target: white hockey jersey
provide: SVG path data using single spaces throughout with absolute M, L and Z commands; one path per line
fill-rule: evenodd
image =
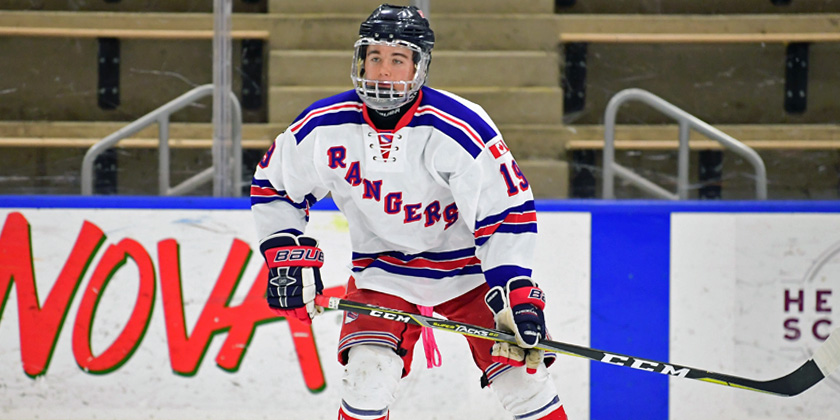
M 494 287 L 517 275 L 530 275 L 537 230 L 536 214 L 531 189 L 493 122 L 481 107 L 449 92 L 423 87 L 415 104 L 392 130 L 376 130 L 369 121 L 364 104 L 353 90 L 318 101 L 305 110 L 273 143 L 256 169 L 251 189 L 252 210 L 260 238 L 281 231 L 304 233 L 310 206 L 329 193 L 348 221 L 353 252 L 352 267 L 357 286 L 395 295 L 418 305 L 433 306 L 468 292 L 485 281 Z

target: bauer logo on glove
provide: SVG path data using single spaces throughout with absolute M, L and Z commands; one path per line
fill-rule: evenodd
M 275 267 L 287 266 L 302 266 L 321 267 L 323 264 L 323 253 L 320 249 L 312 247 L 298 247 L 296 248 L 281 248 L 276 250 L 276 253 L 272 259 Z M 266 257 L 271 258 L 268 254 Z
M 314 304 L 315 296 L 322 293 L 323 287 L 320 270 L 324 260 L 323 253 L 318 246 L 318 242 L 313 238 L 305 236 L 297 236 L 287 233 L 278 233 L 261 240 L 260 249 L 263 254 L 269 269 L 266 296 L 267 302 L 271 310 L 282 317 L 297 319 L 307 324 L 311 323 L 312 318 L 324 310 Z
M 530 288 L 529 298 L 539 300 L 543 302 L 544 305 L 545 301 L 545 296 L 541 289 L 537 288 L 532 288 L 531 290 Z

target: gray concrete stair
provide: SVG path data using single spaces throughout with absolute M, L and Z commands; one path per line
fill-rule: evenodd
M 430 2 L 430 19 L 435 19 L 439 14 L 458 13 L 554 13 L 554 2 L 550 0 L 527 0 L 523 1 L 503 0 L 448 0 L 444 1 L 436 0 Z M 268 7 L 269 13 L 371 13 L 383 0 L 269 0 Z M 410 5 L 411 1 L 391 1 L 390 4 L 401 5 Z
M 524 174 L 526 175 L 535 198 L 561 198 L 568 197 L 569 193 L 569 186 L 570 174 L 568 162 L 554 159 L 522 159 L 517 156 L 517 162 Z
M 560 76 L 559 56 L 556 52 L 536 51 L 434 51 L 430 73 L 430 84 L 442 86 L 463 86 L 467 87 L 482 86 L 530 87 L 540 86 L 555 87 Z M 273 50 L 270 54 L 269 86 L 289 86 L 350 85 L 350 66 L 352 59 L 352 50 Z
M 569 189 L 569 165 L 565 162 L 567 133 L 562 126 L 563 95 L 560 85 L 560 55 L 557 46 L 557 22 L 552 1 L 460 0 L 432 2 L 430 19 L 437 38 L 428 84 L 433 87 L 449 91 L 481 105 L 493 119 L 531 182 L 535 196 L 541 198 L 567 197 Z M 289 0 L 269 0 L 269 12 L 272 16 L 268 109 L 268 124 L 287 124 L 314 101 L 352 88 L 349 76 L 352 49 L 360 23 L 381 1 L 351 0 L 337 2 L 326 0 L 297 1 Z
M 553 14 L 477 14 L 442 14 L 434 18 L 432 27 L 436 35 L 436 50 L 506 50 L 523 51 L 527 50 L 554 51 L 557 47 L 557 20 Z M 359 26 L 367 14 L 331 13 L 311 14 L 270 14 L 268 21 L 271 33 L 270 42 L 272 49 L 289 50 L 350 50 L 357 37 Z

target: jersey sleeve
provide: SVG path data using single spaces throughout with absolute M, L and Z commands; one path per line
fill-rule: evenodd
M 461 215 L 473 230 L 477 256 L 480 260 L 486 281 L 490 286 L 503 285 L 511 278 L 522 275 L 531 276 L 533 257 L 536 245 L 537 222 L 533 196 L 530 185 L 501 137 L 497 136 L 486 143 L 484 148 L 474 159 L 461 165 L 463 169 L 450 178 L 450 184 Z
M 300 143 L 288 130 L 276 138 L 256 168 L 250 191 L 252 211 L 259 239 L 277 232 L 303 233 L 309 218 L 309 209 L 313 204 L 326 195 L 328 191 L 320 182 L 314 167 L 313 151 L 314 143 L 313 139 L 304 138 Z

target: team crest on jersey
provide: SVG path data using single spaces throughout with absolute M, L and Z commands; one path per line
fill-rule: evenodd
M 498 159 L 499 158 L 510 151 L 510 150 L 506 145 L 503 140 L 500 140 L 494 144 L 489 146 L 489 149 L 494 157 L 494 158 Z
M 389 133 L 381 132 L 382 133 L 378 133 L 380 144 L 391 144 L 393 141 L 393 133 Z
M 344 324 L 348 324 L 358 319 L 359 314 L 352 312 L 345 312 L 344 317 Z
M 387 160 L 390 156 L 390 153 L 393 141 L 394 134 L 389 132 L 378 132 L 379 144 L 382 158 Z

